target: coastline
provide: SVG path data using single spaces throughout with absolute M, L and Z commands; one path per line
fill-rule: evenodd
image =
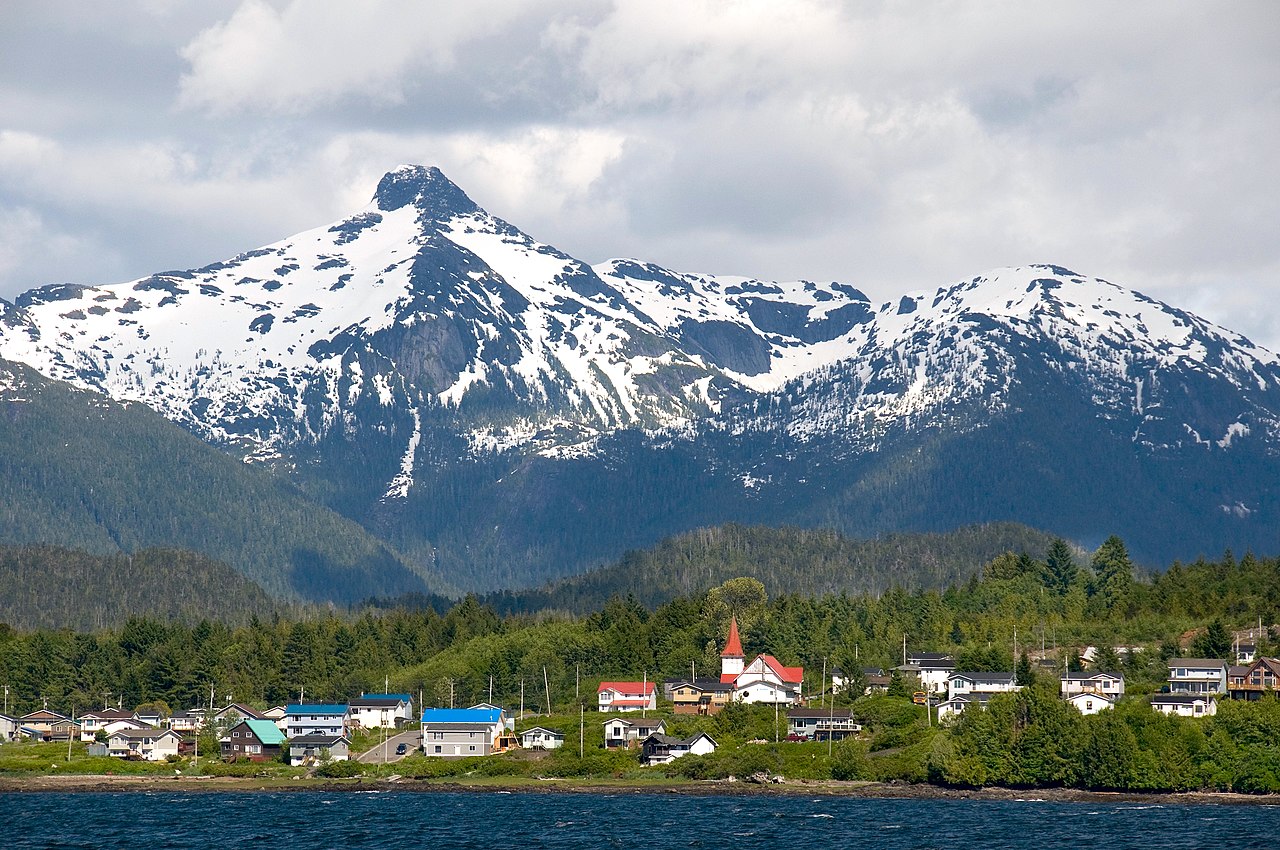
M 337 793 L 370 792 L 423 793 L 559 793 L 710 796 L 818 796 L 890 799 L 997 801 L 1181 805 L 1280 805 L 1280 794 L 1257 795 L 1229 792 L 1113 792 L 1058 788 L 1028 789 L 990 788 L 964 789 L 925 784 L 796 780 L 766 785 L 743 781 L 710 780 L 667 783 L 621 780 L 505 780 L 476 782 L 406 779 L 271 779 L 228 777 L 170 777 L 111 775 L 42 775 L 34 776 L 0 776 L 0 794 L 23 793 L 201 793 L 308 792 Z

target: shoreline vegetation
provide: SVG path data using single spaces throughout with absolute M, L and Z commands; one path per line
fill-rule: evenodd
M 131 617 L 122 628 L 87 633 L 59 630 L 18 631 L 0 624 L 0 675 L 8 712 L 61 711 L 75 718 L 113 702 L 158 714 L 237 703 L 259 711 L 300 699 L 340 703 L 366 693 L 404 693 L 419 707 L 492 704 L 513 710 L 516 735 L 536 724 L 562 736 L 557 750 L 514 750 L 455 761 L 416 753 L 392 765 L 319 760 L 316 778 L 383 782 L 395 772 L 416 787 L 545 787 L 748 788 L 725 777 L 786 777 L 780 788 L 945 788 L 948 795 L 974 795 L 971 789 L 1008 788 L 1028 799 L 1054 794 L 1129 793 L 1148 801 L 1161 794 L 1280 795 L 1280 702 L 1270 681 L 1249 699 L 1216 698 L 1199 716 L 1175 716 L 1152 709 L 1180 658 L 1235 659 L 1244 640 L 1263 661 L 1280 655 L 1280 559 L 1226 554 L 1218 561 L 1173 566 L 1160 575 L 1138 576 L 1119 538 L 1110 538 L 1086 563 L 1062 541 L 1054 541 L 1042 562 L 1025 553 L 998 556 L 962 586 L 910 593 L 897 587 L 880 595 L 808 597 L 783 591 L 771 599 L 758 579 L 736 577 L 708 591 L 674 598 L 655 609 L 616 596 L 589 617 L 553 612 L 504 616 L 470 596 L 446 611 L 396 609 L 298 619 L 253 620 L 243 627 Z M 800 668 L 808 708 L 840 709 L 851 725 L 844 740 L 823 743 L 790 727 L 784 707 L 735 700 L 709 716 L 679 712 L 664 698 L 658 709 L 672 738 L 709 735 L 716 750 L 646 767 L 637 748 L 607 747 L 596 692 L 603 681 L 665 682 L 723 672 L 721 655 L 731 622 L 737 622 L 746 655 L 766 654 Z M 215 719 L 190 743 L 201 761 L 151 764 L 90 755 L 82 742 L 0 744 L 0 776 L 26 786 L 60 774 L 150 776 L 159 788 L 200 775 L 240 778 L 247 787 L 306 787 L 306 774 L 283 763 L 215 762 L 227 724 Z M 926 707 L 907 653 L 948 653 L 957 672 L 992 671 L 1017 687 L 943 720 Z M 1061 675 L 1086 668 L 1124 676 L 1123 696 L 1109 708 L 1085 715 L 1061 698 Z M 351 753 L 365 753 L 378 743 L 367 730 L 352 734 Z M 87 786 L 117 780 L 82 779 Z
M 378 792 L 413 793 L 560 793 L 713 796 L 818 796 L 886 799 L 1007 801 L 1061 803 L 1193 805 L 1280 805 L 1280 794 L 1254 794 L 1196 791 L 1174 792 L 1095 791 L 1066 788 L 1021 789 L 997 787 L 963 789 L 926 783 L 820 780 L 787 780 L 776 784 L 733 779 L 702 780 L 485 777 L 474 779 L 393 779 L 358 777 L 350 779 L 204 776 L 70 775 L 0 776 L 0 793 L 119 793 L 123 792 L 214 793 L 301 792 L 326 793 Z

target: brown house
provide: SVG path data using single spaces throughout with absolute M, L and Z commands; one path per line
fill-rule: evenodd
M 220 741 L 222 757 L 227 760 L 247 759 L 251 761 L 269 761 L 281 759 L 284 735 L 273 722 L 264 719 L 250 718 L 232 726 Z
M 670 690 L 675 714 L 710 715 L 716 714 L 731 701 L 733 693 L 733 684 L 714 679 L 696 679 L 692 681 L 683 681 L 675 683 Z
M 1233 699 L 1257 700 L 1267 693 L 1280 691 L 1280 659 L 1263 657 L 1255 660 L 1249 665 L 1233 666 L 1229 669 L 1228 680 L 1228 692 Z

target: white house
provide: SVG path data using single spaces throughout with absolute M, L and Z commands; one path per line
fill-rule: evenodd
M 983 710 L 993 694 L 992 693 L 974 691 L 939 702 L 936 707 L 936 716 L 940 722 L 948 718 L 957 716 L 969 708 L 975 706 Z
M 141 728 L 148 724 L 141 723 L 131 711 L 120 709 L 105 709 L 86 712 L 80 716 L 81 725 L 80 730 L 81 741 L 93 741 L 100 731 L 110 734 L 125 728 Z
M 203 723 L 204 710 L 185 710 L 174 713 L 165 722 L 166 726 L 176 732 L 189 735 L 198 731 Z
M 108 740 L 108 755 L 121 758 L 136 757 L 149 761 L 164 761 L 168 755 L 178 755 L 181 735 L 168 729 L 147 728 L 143 729 L 126 729 L 113 733 Z
M 304 735 L 288 740 L 289 760 L 290 766 L 300 766 L 317 764 L 325 760 L 334 761 L 345 761 L 349 759 L 350 749 L 350 741 L 346 736 L 318 735 Z
M 643 740 L 653 733 L 665 734 L 665 722 L 660 719 L 628 719 L 614 718 L 604 722 L 604 740 L 606 748 L 624 747 Z
M 660 733 L 655 733 L 648 736 L 641 743 L 641 763 L 647 766 L 666 764 L 677 758 L 690 754 L 701 755 L 713 752 L 716 748 L 716 742 L 704 732 L 699 732 L 688 739 L 680 739 Z
M 788 667 L 783 665 L 773 656 L 766 654 L 758 655 L 750 664 L 746 664 L 735 618 L 731 619 L 730 630 L 722 656 L 721 682 L 733 685 L 733 699 L 742 702 L 781 705 L 800 705 L 802 700 L 803 667 Z
M 7 741 L 11 741 L 15 739 L 20 725 L 18 718 L 0 713 L 0 742 Z
M 1160 694 L 1152 697 L 1151 704 L 1152 708 L 1160 713 L 1188 717 L 1197 717 L 1212 716 L 1216 714 L 1217 703 L 1209 694 Z
M 954 658 L 946 653 L 924 652 L 917 652 L 906 655 L 906 663 L 895 668 L 900 674 L 916 677 L 924 690 L 931 693 L 940 694 L 947 692 L 947 680 L 954 671 Z
M 1113 707 L 1115 700 L 1113 696 L 1104 693 L 1086 692 L 1076 692 L 1065 700 L 1083 714 L 1088 715 L 1096 714 L 1103 710 Z
M 362 694 L 360 698 L 349 700 L 350 721 L 366 729 L 383 728 L 397 728 L 412 719 L 411 697 L 406 694 Z
M 1015 683 L 1015 675 L 1011 672 L 964 672 L 950 674 L 947 679 L 947 693 L 949 699 L 972 694 L 989 694 L 1019 691 L 1021 687 Z
M 563 733 L 541 727 L 534 727 L 519 734 L 522 749 L 539 749 L 548 750 L 563 747 L 565 737 Z
M 1169 673 L 1169 686 L 1172 694 L 1222 694 L 1228 691 L 1228 666 L 1226 660 L 1216 659 L 1182 658 L 1170 658 L 1167 662 Z
M 1113 700 L 1123 696 L 1125 692 L 1125 680 L 1123 674 L 1103 671 L 1092 671 L 1088 672 L 1063 672 L 1060 677 L 1060 694 L 1065 700 L 1080 694 L 1100 694 L 1108 696 Z
M 656 688 L 654 682 L 615 682 L 601 682 L 598 688 L 598 709 L 602 712 L 625 712 L 647 710 L 656 710 L 657 704 Z
M 290 704 L 286 707 L 285 724 L 285 735 L 290 739 L 306 736 L 323 736 L 338 737 L 345 736 L 348 731 L 348 707 L 343 704 Z

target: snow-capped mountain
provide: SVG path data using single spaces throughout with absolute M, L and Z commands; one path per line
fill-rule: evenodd
M 1188 470 L 1233 486 L 1186 485 L 1213 494 L 1195 508 L 1258 523 L 1274 509 L 1272 491 L 1258 482 L 1275 471 L 1280 442 L 1280 358 L 1227 330 L 1119 286 L 1054 266 L 1005 269 L 877 306 L 851 285 L 677 273 L 636 259 L 589 265 L 537 241 L 480 208 L 437 170 L 407 165 L 383 177 L 369 206 L 347 219 L 205 267 L 106 286 L 49 285 L 0 304 L 0 358 L 24 363 L 49 377 L 144 405 L 238 455 L 288 470 L 318 499 L 379 532 L 409 554 L 464 571 L 480 560 L 519 572 L 521 559 L 542 565 L 526 574 L 540 577 L 701 522 L 741 519 L 844 525 L 849 498 L 939 440 L 985 457 L 981 439 L 1024 440 L 1052 452 L 1052 441 L 1090 433 L 1138 467 Z M 592 523 L 591 540 L 568 555 L 567 525 Z M 1019 518 L 985 514 L 978 506 L 969 520 Z M 595 523 L 589 511 L 616 514 L 614 521 Z M 899 510 L 882 523 L 887 530 L 908 515 Z M 858 531 L 882 527 L 859 515 Z

